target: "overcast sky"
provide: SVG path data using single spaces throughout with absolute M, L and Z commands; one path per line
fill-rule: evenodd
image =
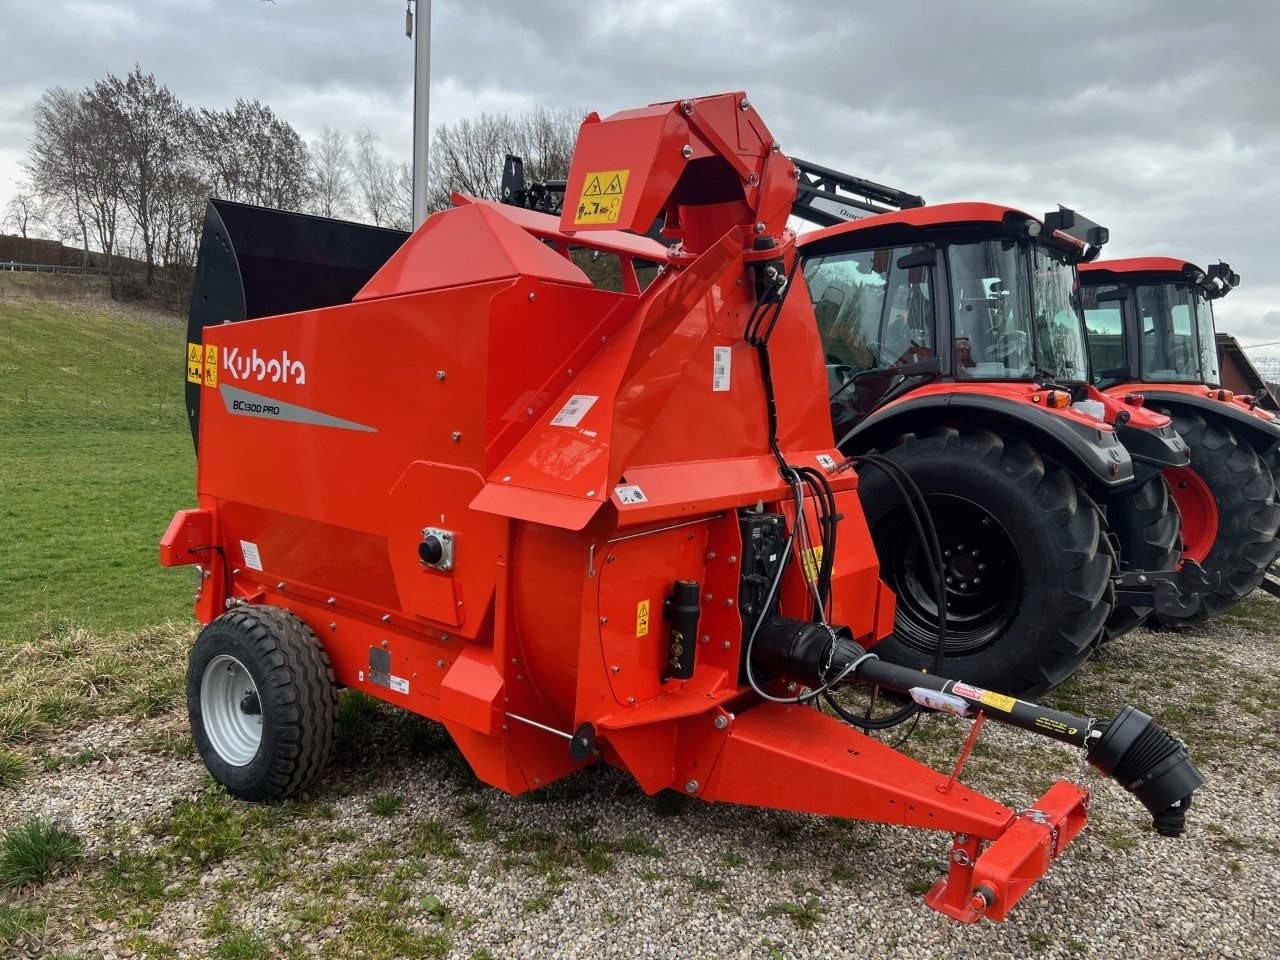
M 520 111 L 536 105 L 612 111 L 679 97 L 745 89 L 787 152 L 920 193 L 929 201 L 978 200 L 1009 203 L 1039 214 L 1065 202 L 1113 230 L 1107 257 L 1166 253 L 1200 262 L 1226 258 L 1244 277 L 1242 287 L 1218 305 L 1219 325 L 1250 344 L 1280 337 L 1280 2 L 1136 2 L 870 2 L 763 2 L 718 0 L 434 0 L 431 120 L 448 123 L 483 110 Z M 262 99 L 310 139 L 327 123 L 347 130 L 369 125 L 400 156 L 410 155 L 412 43 L 403 36 L 404 0 L 0 0 L 0 205 L 9 199 L 31 131 L 31 106 L 47 86 L 80 87 L 109 72 L 126 73 L 136 60 L 193 106 L 224 106 L 239 97 Z

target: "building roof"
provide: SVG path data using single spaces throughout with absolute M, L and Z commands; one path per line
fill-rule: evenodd
M 1229 359 L 1249 386 L 1250 392 L 1255 396 L 1262 398 L 1259 405 L 1265 409 L 1275 411 L 1280 409 L 1273 395 L 1268 382 L 1250 359 L 1234 336 L 1220 332 L 1215 335 L 1220 360 L 1224 366 Z

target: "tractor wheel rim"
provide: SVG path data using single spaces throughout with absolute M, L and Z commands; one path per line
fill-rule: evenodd
M 1164 475 L 1182 518 L 1183 558 L 1202 563 L 1213 548 L 1218 532 L 1218 509 L 1215 497 L 1201 476 L 1191 467 L 1165 468 Z
M 926 499 L 936 526 L 943 559 L 947 604 L 947 639 L 944 652 L 949 656 L 973 655 L 992 644 L 1004 633 L 1019 611 L 1022 593 L 1021 561 L 1014 542 L 1000 520 L 981 506 L 965 498 L 952 495 L 928 495 Z M 908 645 L 931 655 L 937 648 L 937 605 L 925 558 L 905 511 L 899 508 L 877 525 L 876 539 L 883 562 L 883 573 L 898 598 L 895 635 Z
M 220 758 L 230 766 L 241 767 L 251 762 L 257 754 L 261 745 L 263 733 L 261 702 L 257 687 L 244 663 L 229 655 L 219 655 L 211 660 L 203 674 L 200 692 L 200 703 L 204 729 L 212 746 Z

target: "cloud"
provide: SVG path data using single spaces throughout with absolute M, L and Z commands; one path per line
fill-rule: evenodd
M 1207 3 L 1188 0 L 1035 4 L 1007 2 L 766 3 L 761 0 L 638 0 L 610 3 L 575 0 L 434 0 L 432 121 L 447 122 L 484 110 L 523 110 L 535 104 L 611 111 L 688 95 L 746 89 L 786 151 L 922 194 L 929 200 L 988 199 L 1042 212 L 1063 201 L 1112 228 L 1114 257 L 1163 252 L 1203 263 L 1227 258 L 1245 279 L 1241 288 L 1217 305 L 1220 325 L 1248 340 L 1280 339 L 1280 243 L 1275 230 L 1280 192 L 1280 61 L 1272 49 L 1280 30 L 1280 5 L 1270 1 Z M 311 137 L 327 124 L 348 129 L 369 125 L 401 157 L 410 154 L 412 44 L 402 36 L 404 0 L 183 0 L 79 0 L 52 6 L 45 0 L 6 0 L 0 33 L 0 202 L 25 151 L 31 104 L 46 85 L 79 86 L 139 62 L 192 104 L 218 107 L 240 96 L 261 98 Z

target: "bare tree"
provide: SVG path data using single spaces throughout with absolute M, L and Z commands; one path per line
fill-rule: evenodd
M 413 228 L 413 171 L 411 163 L 404 161 L 395 164 L 392 171 L 392 201 L 390 218 L 388 225 L 397 229 L 408 231 Z
M 351 188 L 350 169 L 351 165 L 348 135 L 326 125 L 320 137 L 312 144 L 310 152 L 311 209 L 316 215 L 334 218 L 346 217 L 350 212 Z
M 27 239 L 32 228 L 44 221 L 44 211 L 38 197 L 27 187 L 22 187 L 10 200 L 6 206 L 5 224 L 15 228 L 23 239 Z
M 440 125 L 433 134 L 429 171 L 430 190 L 428 206 L 433 211 L 450 207 L 452 192 L 459 192 L 487 199 L 498 199 L 505 154 L 514 153 L 524 158 L 526 175 L 533 179 L 566 178 L 582 114 L 576 111 L 553 111 L 540 108 L 517 116 L 483 113 L 476 119 L 465 118 L 452 125 Z
M 309 193 L 307 148 L 301 137 L 293 127 L 257 100 L 238 99 L 232 108 L 225 110 L 202 109 L 191 114 L 190 139 L 194 142 L 197 160 L 214 194 L 225 199 L 296 211 L 305 205 Z
M 35 190 L 46 203 L 55 205 L 75 222 L 83 251 L 83 265 L 88 265 L 91 210 L 86 193 L 86 184 L 96 155 L 90 150 L 83 96 L 56 87 L 46 90 L 37 103 L 34 113 L 35 133 L 30 145 L 28 159 L 24 166 Z
M 394 216 L 395 194 L 395 165 L 383 156 L 379 148 L 380 138 L 366 126 L 354 135 L 351 163 L 352 179 L 363 208 L 363 212 L 373 224 L 379 226 L 388 225 Z
M 180 174 L 185 146 L 181 135 L 187 124 L 185 108 L 173 93 L 136 65 L 124 79 L 111 74 L 94 84 L 87 97 L 92 109 L 106 120 L 105 132 L 122 159 L 127 171 L 119 195 L 137 227 L 146 264 L 147 285 L 154 283 L 158 248 L 163 230 L 161 211 L 169 201 L 166 194 L 174 190 Z

